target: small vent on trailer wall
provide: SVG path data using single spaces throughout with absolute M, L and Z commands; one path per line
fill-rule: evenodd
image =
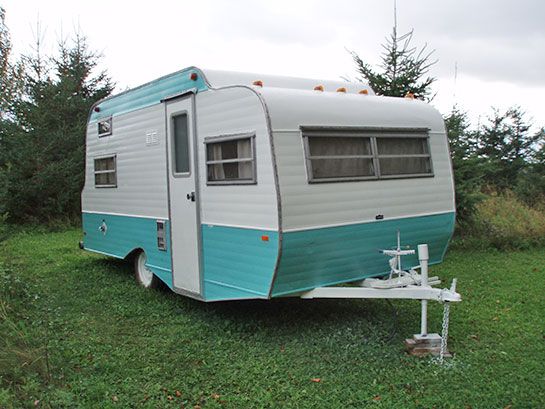
M 167 251 L 166 250 L 166 222 L 163 220 L 157 220 L 157 245 L 159 250 Z

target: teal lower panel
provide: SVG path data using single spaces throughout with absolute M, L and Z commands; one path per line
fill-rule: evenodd
M 208 301 L 251 298 L 267 298 L 271 284 L 278 253 L 278 232 L 267 231 L 210 225 L 202 225 L 202 234 L 204 269 L 204 298 Z M 263 236 L 268 236 L 268 241 L 263 240 Z
M 378 251 L 396 247 L 397 231 L 400 231 L 402 245 L 408 245 L 415 250 L 418 244 L 427 243 L 429 247 L 430 264 L 441 262 L 454 229 L 455 213 L 450 212 L 442 214 L 372 222 L 352 225 L 284 233 L 282 241 L 282 254 L 272 293 L 274 297 L 323 286 L 352 281 L 371 276 L 381 275 L 389 271 L 388 258 Z M 402 257 L 403 266 L 407 268 L 418 265 L 417 255 Z
M 157 243 L 157 230 L 156 219 L 129 216 L 89 213 L 82 213 L 82 220 L 84 235 L 84 245 L 85 249 L 124 259 L 132 251 L 139 248 L 145 250 L 147 257 L 147 266 L 167 285 L 172 289 L 171 263 L 169 238 L 167 234 L 167 251 L 158 250 Z M 98 229 L 104 221 L 108 229 L 104 233 Z M 166 228 L 169 229 L 167 220 Z

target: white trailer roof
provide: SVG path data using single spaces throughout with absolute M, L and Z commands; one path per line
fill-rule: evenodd
M 297 129 L 301 126 L 354 127 L 399 128 L 426 128 L 433 132 L 444 133 L 444 122 L 440 113 L 432 106 L 420 100 L 405 98 L 377 96 L 337 92 L 323 92 L 308 90 L 272 88 L 274 87 L 254 87 L 260 93 L 266 102 L 270 115 L 273 130 Z
M 344 81 L 326 80 L 292 77 L 240 72 L 203 69 L 202 70 L 207 81 L 212 88 L 216 88 L 233 85 L 244 85 L 251 86 L 254 81 L 262 81 L 264 87 L 285 88 L 289 89 L 312 90 L 319 85 L 323 86 L 325 92 L 335 92 L 338 88 L 345 87 L 348 93 L 357 93 L 362 90 L 367 90 L 369 95 L 374 95 L 373 91 L 366 83 L 358 82 L 351 83 Z
M 366 83 L 359 83 L 257 74 L 250 73 L 201 69 L 206 81 L 211 88 L 218 88 L 229 86 L 250 86 L 265 99 L 270 113 L 273 129 L 297 129 L 304 125 L 345 126 L 427 128 L 431 131 L 444 132 L 443 119 L 437 110 L 425 102 L 413 99 L 376 96 L 371 88 Z M 313 90 L 317 85 L 323 85 L 324 92 Z M 262 86 L 255 86 L 253 81 L 261 81 Z M 347 92 L 337 92 L 337 88 L 345 88 Z M 360 94 L 360 90 L 367 90 L 367 94 Z

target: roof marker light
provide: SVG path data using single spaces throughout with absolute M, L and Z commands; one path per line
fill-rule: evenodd
M 254 80 L 256 81 L 253 81 L 252 85 L 256 86 L 263 87 L 263 81 L 259 80 Z
M 314 87 L 314 91 L 318 91 L 323 92 L 324 90 L 324 86 L 322 85 L 318 85 Z
M 337 89 L 336 92 L 346 93 L 347 91 L 345 87 L 341 87 Z
M 193 71 L 190 75 L 190 79 L 194 81 L 196 81 L 198 78 L 198 74 L 194 72 Z
M 358 94 L 366 95 L 370 94 L 369 93 L 367 89 L 363 89 L 359 91 Z
M 407 95 L 406 93 L 405 98 L 410 99 L 415 99 L 415 97 L 413 93 L 409 92 L 407 92 Z
M 99 106 L 95 106 L 97 107 L 94 107 L 94 111 L 96 112 L 100 112 L 100 110 L 101 110 Z

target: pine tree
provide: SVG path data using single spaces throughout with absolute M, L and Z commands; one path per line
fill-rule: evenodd
M 5 10 L 0 6 L 0 118 L 4 118 L 8 102 L 9 94 L 9 75 L 10 67 L 9 60 L 11 49 L 11 44 L 9 31 L 5 24 Z
M 13 63 L 11 60 L 11 54 L 12 48 L 10 34 L 8 28 L 5 23 L 5 10 L 0 6 L 0 120 L 5 120 L 10 117 L 10 113 L 17 99 L 21 97 L 23 91 L 22 72 L 22 67 L 20 63 Z
M 435 78 L 428 76 L 429 68 L 437 62 L 430 60 L 434 50 L 428 52 L 426 45 L 419 50 L 411 45 L 413 34 L 412 30 L 403 35 L 398 36 L 396 24 L 395 23 L 390 37 L 386 39 L 386 43 L 382 44 L 383 52 L 381 56 L 382 61 L 379 70 L 375 70 L 369 63 L 364 62 L 356 52 L 351 52 L 357 70 L 363 80 L 367 81 L 376 94 L 385 96 L 402 97 L 412 93 L 416 99 L 430 100 L 431 85 L 435 82 Z
M 525 168 L 535 149 L 539 134 L 532 134 L 530 131 L 532 124 L 526 120 L 524 111 L 519 107 L 511 107 L 504 112 L 494 109 L 492 115 L 479 131 L 478 138 L 478 154 L 486 159 L 485 176 L 489 184 L 500 190 L 512 188 L 516 185 L 518 175 Z
M 94 102 L 108 95 L 115 87 L 105 72 L 93 75 L 101 57 L 90 51 L 83 36 L 77 34 L 71 43 L 61 42 L 58 48 L 58 56 L 44 62 L 38 48 L 33 56 L 25 58 L 26 71 L 25 80 L 25 97 L 15 110 L 15 118 L 20 132 L 12 134 L 11 138 L 15 143 L 8 144 L 10 162 L 3 171 L 8 174 L 9 182 L 5 199 L 5 208 L 11 221 L 45 221 L 59 218 L 76 219 L 80 212 L 80 195 L 84 178 L 84 157 L 86 124 L 89 111 Z
M 545 210 L 545 128 L 542 128 L 533 134 L 534 143 L 532 151 L 528 156 L 526 165 L 517 175 L 517 180 L 515 188 L 516 195 L 530 205 Z
M 474 212 L 476 206 L 484 197 L 481 192 L 481 188 L 483 183 L 482 164 L 482 160 L 476 155 L 476 141 L 474 132 L 469 130 L 470 124 L 466 113 L 460 110 L 455 105 L 449 115 L 445 117 L 445 125 L 449 142 L 455 181 L 455 185 L 456 205 L 458 218 L 458 222 L 462 224 L 469 221 Z

